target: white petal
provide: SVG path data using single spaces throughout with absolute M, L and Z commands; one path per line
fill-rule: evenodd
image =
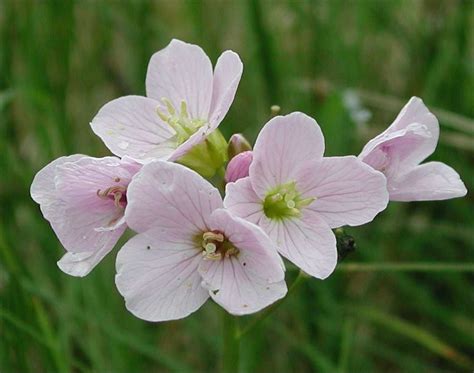
M 79 154 L 61 157 L 53 161 L 40 170 L 35 176 L 30 189 L 30 193 L 33 200 L 40 205 L 41 211 L 47 220 L 50 213 L 54 213 L 54 209 L 50 209 L 51 205 L 56 202 L 58 198 L 57 196 L 55 184 L 56 170 L 57 166 L 61 165 L 68 162 L 73 162 L 86 156 Z
M 108 148 L 116 155 L 121 157 L 128 156 L 143 163 L 147 160 L 152 159 L 167 159 L 176 147 L 176 143 L 173 139 L 175 132 L 169 125 L 161 120 L 157 113 L 159 102 L 149 98 L 138 96 L 126 96 L 114 100 L 108 103 L 101 108 L 91 123 L 92 129 L 103 141 Z
M 139 318 L 150 321 L 163 321 L 184 318 L 201 307 L 208 297 L 208 292 L 201 285 L 201 277 L 198 272 L 198 266 L 202 259 L 201 251 L 195 248 L 192 238 L 159 229 L 139 234 L 128 241 L 119 252 L 117 258 L 117 274 L 115 279 L 118 290 L 125 299 L 127 309 Z
M 397 201 L 417 201 L 440 200 L 462 197 L 467 194 L 467 190 L 459 175 L 455 170 L 441 162 L 428 162 L 428 163 L 418 166 L 404 175 L 392 181 L 389 186 L 390 200 Z
M 232 103 L 243 72 L 243 65 L 237 53 L 230 51 L 225 51 L 219 58 L 215 67 L 213 81 L 213 87 L 210 118 L 209 121 L 212 123 L 220 123 L 227 113 Z
M 178 164 L 161 161 L 146 164 L 129 185 L 127 193 L 128 203 L 125 213 L 125 217 L 128 225 L 137 232 L 143 232 L 152 227 L 164 227 L 168 229 L 181 229 L 185 231 L 205 232 L 208 226 L 207 221 L 212 211 L 223 206 L 221 196 L 216 188 L 194 171 Z
M 388 196 L 386 180 L 383 174 L 373 169 L 352 155 L 344 157 L 330 157 L 314 162 L 307 162 L 300 172 L 297 177 L 297 188 L 304 198 L 316 198 L 307 208 L 318 213 L 332 228 L 348 225 L 354 226 L 364 224 L 371 221 L 381 211 L 385 209 L 388 203 Z
M 264 214 L 262 202 L 261 198 L 259 198 L 253 189 L 249 177 L 248 177 L 237 180 L 238 181 L 226 184 L 226 192 L 224 200 L 224 206 L 234 215 L 245 219 L 257 225 Z
M 270 120 L 261 131 L 257 138 L 253 153 L 253 161 L 250 167 L 250 180 L 255 191 L 262 199 L 268 191 L 276 186 L 293 181 L 295 174 L 304 161 L 321 159 L 324 151 L 324 138 L 320 128 L 314 119 L 302 113 L 295 112 L 285 116 L 278 116 Z
M 146 84 L 147 96 L 159 100 L 165 98 L 169 99 L 173 104 L 175 108 L 179 108 L 183 100 L 187 103 L 188 111 L 192 119 L 208 119 L 212 96 L 213 75 L 211 62 L 203 50 L 198 46 L 173 39 L 167 47 L 155 53 L 151 59 L 148 68 L 146 80 Z
M 327 223 L 317 214 L 309 210 L 304 210 L 301 218 L 296 218 L 276 220 L 263 219 L 261 224 L 272 240 L 277 244 L 279 253 L 288 259 L 308 274 L 320 279 L 326 279 L 333 271 L 337 263 L 337 257 L 336 240 L 334 235 Z
M 429 111 L 420 98 L 412 97 L 399 114 L 393 123 L 382 133 L 368 142 L 362 151 L 359 157 L 367 163 L 372 165 L 370 160 L 372 152 L 384 145 L 395 147 L 394 151 L 398 153 L 400 158 L 402 158 L 406 164 L 413 166 L 418 164 L 434 152 L 439 138 L 439 126 L 437 118 Z M 395 144 L 389 144 L 395 140 L 391 139 L 397 139 Z
M 65 273 L 69 275 L 79 277 L 83 277 L 89 274 L 95 267 L 112 249 L 112 247 L 108 247 L 96 252 L 83 252 L 79 253 L 67 252 L 57 263 L 58 267 Z

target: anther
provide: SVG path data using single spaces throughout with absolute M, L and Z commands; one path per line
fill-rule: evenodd
M 224 241 L 224 237 L 222 233 L 206 232 L 204 233 L 203 234 L 203 240 L 208 241 L 206 240 L 211 240 L 219 242 L 223 242 Z

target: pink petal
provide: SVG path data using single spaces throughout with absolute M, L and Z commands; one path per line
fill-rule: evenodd
M 117 273 L 115 281 L 119 291 L 125 299 L 127 309 L 136 316 L 142 319 L 150 321 L 163 321 L 184 318 L 201 307 L 208 297 L 208 292 L 201 287 L 201 277 L 198 272 L 198 266 L 202 259 L 201 250 L 195 247 L 192 236 L 182 234 L 164 229 L 154 229 L 139 234 L 128 241 L 118 253 L 116 265 Z
M 216 126 L 220 123 L 227 113 L 232 103 L 243 72 L 243 65 L 238 55 L 232 51 L 225 51 L 219 58 L 216 64 L 214 72 L 211 111 L 208 120 Z
M 467 190 L 459 175 L 455 170 L 441 162 L 428 162 L 415 168 L 399 178 L 392 180 L 389 186 L 390 200 L 397 201 L 415 201 L 442 200 L 466 196 Z
M 114 204 L 113 200 L 100 198 L 97 194 L 99 190 L 104 190 L 112 186 L 126 187 L 134 175 L 131 171 L 122 166 L 120 159 L 113 157 L 100 158 L 84 157 L 73 163 L 66 163 L 56 168 L 55 184 L 58 201 L 55 206 L 55 215 L 50 220 L 52 227 L 66 250 L 76 253 L 83 252 L 95 252 L 111 249 L 127 227 L 123 224 L 112 231 L 104 231 L 99 229 L 111 225 L 123 215 Z
M 89 274 L 102 259 L 111 251 L 112 247 L 108 247 L 96 252 L 82 252 L 78 253 L 68 252 L 57 262 L 58 267 L 65 273 L 69 275 L 79 277 L 83 277 Z
M 258 225 L 260 221 L 264 216 L 262 201 L 260 197 L 259 198 L 253 189 L 249 176 L 238 180 L 233 183 L 226 184 L 226 191 L 224 201 L 224 206 L 234 215 L 245 219 L 253 223 Z
M 284 276 L 283 264 L 273 244 L 265 233 L 258 227 L 242 219 L 232 216 L 227 210 L 219 209 L 212 214 L 211 229 L 222 232 L 239 251 L 239 255 L 219 260 L 203 260 L 199 268 L 200 273 L 203 279 L 203 285 L 208 289 L 211 296 L 214 300 L 232 314 L 241 315 L 256 312 L 282 298 L 287 292 Z
M 270 120 L 261 131 L 256 141 L 253 154 L 254 159 L 250 168 L 250 178 L 255 191 L 262 199 L 268 191 L 278 185 L 287 183 L 293 180 L 296 172 L 302 163 L 308 160 L 321 160 L 324 150 L 324 139 L 320 128 L 314 119 L 300 112 L 295 112 L 285 116 L 278 116 Z
M 270 220 L 265 217 L 261 220 L 261 225 L 273 241 L 277 244 L 279 253 L 288 259 L 304 271 L 310 275 L 320 279 L 326 279 L 333 271 L 337 263 L 337 253 L 335 236 L 328 225 L 320 215 L 307 209 L 303 210 L 301 218 L 296 218 L 277 220 Z
M 149 98 L 138 96 L 127 96 L 119 98 L 108 103 L 101 108 L 91 123 L 92 129 L 103 141 L 108 148 L 115 154 L 119 156 L 128 156 L 143 163 L 150 159 L 167 159 L 176 148 L 176 143 L 174 139 L 175 131 L 166 123 L 161 120 L 157 113 L 159 102 Z
M 408 126 L 407 128 L 392 132 L 387 132 L 382 136 L 370 141 L 359 156 L 359 159 L 376 169 L 383 172 L 389 178 L 416 166 L 421 160 L 420 154 L 424 151 L 425 147 L 430 141 L 431 135 L 426 126 L 414 123 Z
M 222 199 L 217 189 L 195 172 L 181 165 L 162 161 L 157 161 L 145 165 L 129 186 L 127 194 L 128 203 L 125 215 L 127 223 L 131 228 L 138 232 L 143 232 L 152 227 L 159 227 L 186 231 L 202 232 L 208 229 L 208 219 L 214 209 L 222 207 Z
M 36 203 L 40 204 L 40 208 L 45 218 L 49 220 L 51 215 L 55 212 L 54 204 L 56 204 L 58 200 L 55 185 L 56 167 L 68 162 L 73 162 L 85 156 L 80 154 L 61 157 L 51 162 L 36 174 L 30 188 L 30 193 L 32 198 Z
M 241 153 L 240 153 L 233 157 L 229 162 L 226 169 L 225 176 L 225 180 L 227 183 L 236 181 L 239 179 L 249 176 L 249 169 L 253 159 L 253 155 L 252 151 L 246 151 Z
M 369 142 L 364 148 L 359 157 L 369 164 L 375 161 L 369 159 L 372 152 L 384 145 L 393 147 L 392 152 L 394 152 L 404 159 L 407 164 L 412 165 L 416 165 L 425 159 L 434 152 L 439 138 L 439 125 L 435 116 L 427 109 L 422 100 L 416 97 L 412 97 L 402 110 L 389 128 Z M 396 138 L 402 138 L 402 141 L 396 140 L 398 147 L 390 144 Z
M 304 198 L 317 198 L 307 208 L 319 214 L 326 222 L 332 228 L 348 225 L 354 226 L 364 224 L 372 220 L 381 211 L 385 209 L 388 203 L 388 195 L 385 176 L 353 156 L 333 157 L 324 158 L 320 161 L 307 162 L 297 177 L 297 188 Z
M 156 100 L 160 100 L 165 97 L 170 100 L 176 108 L 180 108 L 182 100 L 186 101 L 187 105 L 188 111 L 193 119 L 208 119 L 211 104 L 213 79 L 212 65 L 208 57 L 202 49 L 198 46 L 173 39 L 167 47 L 154 54 L 151 58 L 148 68 L 146 80 L 146 84 L 147 96 Z

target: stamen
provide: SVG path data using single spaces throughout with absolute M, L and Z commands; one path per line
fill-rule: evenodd
M 202 255 L 205 260 L 220 260 L 224 258 L 228 258 L 239 254 L 238 248 L 234 247 L 232 243 L 226 239 L 222 233 L 218 232 L 209 231 L 203 233 L 202 238 L 201 247 L 203 248 Z
M 189 118 L 189 115 L 187 109 L 187 105 L 185 101 L 183 101 L 185 100 L 181 101 L 181 116 L 187 119 Z
M 160 100 L 166 105 L 168 111 L 172 116 L 176 114 L 175 108 L 174 107 L 172 103 L 168 98 L 164 97 Z
M 224 241 L 224 237 L 222 233 L 206 232 L 203 235 L 203 240 L 207 241 L 209 240 L 213 240 L 218 242 L 222 242 Z
M 160 104 L 156 109 L 157 114 L 161 120 L 167 123 L 176 133 L 174 139 L 178 146 L 184 142 L 200 128 L 206 124 L 208 120 L 197 118 L 191 118 L 187 108 L 187 104 L 185 100 L 180 101 L 179 110 L 175 107 L 170 99 L 163 97 Z

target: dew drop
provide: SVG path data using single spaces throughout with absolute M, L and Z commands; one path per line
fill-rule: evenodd
M 129 143 L 125 141 L 120 141 L 122 142 L 118 143 L 118 147 L 123 150 L 127 149 L 129 145 Z

